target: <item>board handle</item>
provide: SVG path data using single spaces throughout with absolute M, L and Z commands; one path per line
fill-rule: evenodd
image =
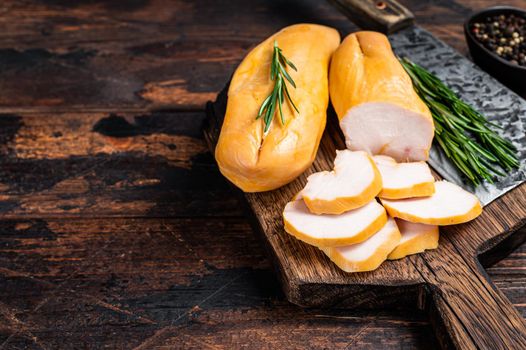
M 388 34 L 392 33 L 413 24 L 414 20 L 414 14 L 395 0 L 328 0 L 352 21 L 362 29 L 379 31 Z
M 441 270 L 433 267 L 435 281 L 430 286 L 428 295 L 432 299 L 425 308 L 430 311 L 431 319 L 437 337 L 443 348 L 470 349 L 526 349 L 526 324 L 524 319 L 506 297 L 490 282 L 489 278 L 476 259 L 466 263 L 462 257 L 458 256 L 450 262 L 459 264 L 441 266 Z

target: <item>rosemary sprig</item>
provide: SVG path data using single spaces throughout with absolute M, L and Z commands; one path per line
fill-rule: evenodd
M 429 108 L 435 123 L 435 139 L 446 155 L 456 166 L 460 171 L 476 185 L 485 180 L 491 183 L 496 175 L 504 176 L 501 169 L 508 171 L 519 166 L 516 149 L 510 141 L 503 138 L 488 127 L 490 126 L 499 127 L 490 122 L 479 112 L 462 100 L 438 78 L 407 58 L 402 58 L 400 62 L 411 78 L 416 92 Z
M 270 127 L 273 118 L 276 112 L 276 107 L 278 107 L 281 121 L 284 125 L 285 122 L 282 109 L 282 105 L 286 97 L 298 114 L 300 112 L 292 100 L 288 91 L 287 82 L 296 89 L 296 84 L 287 71 L 287 66 L 291 67 L 293 70 L 297 71 L 296 66 L 283 55 L 282 51 L 278 46 L 277 41 L 274 41 L 273 54 L 270 70 L 270 79 L 275 82 L 274 87 L 271 93 L 263 102 L 258 112 L 256 119 L 263 117 L 264 123 L 264 132 L 267 133 Z

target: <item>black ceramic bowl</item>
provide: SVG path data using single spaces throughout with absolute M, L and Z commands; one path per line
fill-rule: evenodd
M 520 17 L 526 18 L 526 11 L 514 7 L 498 6 L 480 11 L 472 15 L 464 24 L 464 32 L 471 56 L 474 62 L 491 75 L 521 95 L 526 97 L 526 67 L 515 64 L 500 57 L 495 53 L 484 47 L 473 35 L 470 30 L 473 23 L 482 21 L 491 16 L 498 15 L 506 15 L 513 14 Z

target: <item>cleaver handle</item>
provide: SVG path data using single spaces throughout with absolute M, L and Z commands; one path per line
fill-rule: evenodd
M 379 31 L 384 33 L 389 34 L 409 26 L 413 24 L 414 20 L 414 14 L 395 0 L 328 0 L 352 21 L 362 29 Z

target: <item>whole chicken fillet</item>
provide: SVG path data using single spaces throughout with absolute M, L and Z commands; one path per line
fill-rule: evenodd
M 222 174 L 238 187 L 246 192 L 257 192 L 275 189 L 290 182 L 306 170 L 314 160 L 326 122 L 326 112 L 329 100 L 328 81 L 328 68 L 331 56 L 340 43 L 340 36 L 336 30 L 325 26 L 309 24 L 300 24 L 287 27 L 267 39 L 256 47 L 246 56 L 233 75 L 228 92 L 226 114 L 215 152 L 215 156 Z M 288 86 L 291 98 L 298 109 L 298 114 L 287 99 L 283 102 L 284 125 L 278 115 L 274 117 L 269 130 L 265 134 L 263 118 L 256 120 L 261 105 L 273 89 L 275 82 L 270 79 L 270 68 L 275 40 L 287 59 L 293 63 L 298 70 L 286 69 L 298 87 Z

